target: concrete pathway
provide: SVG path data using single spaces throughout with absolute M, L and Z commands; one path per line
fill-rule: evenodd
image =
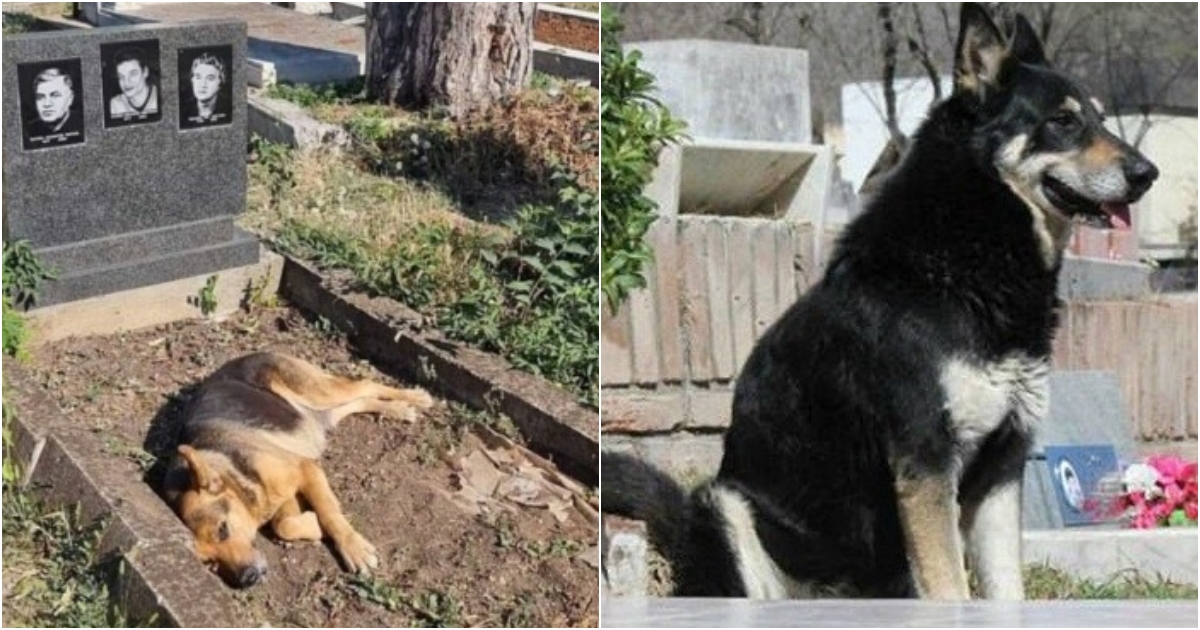
M 1193 601 L 1047 601 L 1012 603 L 986 602 L 947 603 L 906 600 L 820 600 L 753 601 L 737 599 L 642 598 L 610 598 L 601 600 L 601 627 L 621 627 L 940 627 L 1116 627 L 1125 628 L 1156 627 L 1197 627 L 1197 603 Z

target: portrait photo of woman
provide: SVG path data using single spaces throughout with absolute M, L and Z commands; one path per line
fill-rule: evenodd
M 157 40 L 101 44 L 102 73 L 106 106 L 105 127 L 111 128 L 134 124 L 157 122 L 161 119 L 161 109 L 159 85 L 159 44 Z
M 230 124 L 232 120 L 232 48 L 228 46 L 183 49 L 179 52 L 180 130 L 188 130 Z

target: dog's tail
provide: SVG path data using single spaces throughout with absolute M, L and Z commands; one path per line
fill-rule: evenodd
M 651 543 L 669 556 L 683 544 L 692 517 L 693 507 L 689 494 L 676 482 L 663 472 L 638 458 L 625 454 L 604 451 L 601 458 L 601 507 L 604 512 L 615 514 L 646 522 Z

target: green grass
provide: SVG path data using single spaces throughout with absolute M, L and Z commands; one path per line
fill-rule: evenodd
M 1106 580 L 1093 580 L 1074 577 L 1063 571 L 1046 565 L 1026 566 L 1024 578 L 1027 599 L 1042 600 L 1080 599 L 1084 600 L 1107 599 L 1173 599 L 1196 600 L 1198 592 L 1196 585 L 1176 583 L 1161 576 L 1148 576 L 1133 570 L 1117 574 Z
M 372 151 L 359 150 L 354 159 L 295 155 L 279 147 L 260 142 L 253 147 L 257 158 L 250 168 L 249 211 L 242 223 L 268 238 L 277 249 L 323 266 L 353 271 L 362 289 L 396 299 L 420 312 L 449 337 L 504 356 L 517 367 L 560 384 L 589 403 L 598 397 L 598 203 L 595 195 L 564 174 L 548 178 L 553 191 L 540 202 L 521 205 L 507 221 L 497 224 L 466 218 L 461 199 L 426 180 L 463 164 L 457 153 L 417 154 L 453 132 L 424 127 L 423 136 L 387 117 L 366 112 L 353 117 L 347 125 Z M 470 168 L 483 171 L 500 162 L 473 157 Z M 479 195 L 503 187 L 497 183 L 493 189 L 481 186 Z M 404 162 L 402 169 L 379 167 Z M 463 143 L 455 151 L 465 151 L 469 143 Z M 475 179 L 487 182 L 486 173 Z

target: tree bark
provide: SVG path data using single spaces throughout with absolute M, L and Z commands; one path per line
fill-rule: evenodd
M 532 65 L 532 39 L 535 3 L 376 3 L 367 4 L 367 94 L 370 99 L 409 108 L 445 107 L 456 117 L 517 92 L 527 81 Z

